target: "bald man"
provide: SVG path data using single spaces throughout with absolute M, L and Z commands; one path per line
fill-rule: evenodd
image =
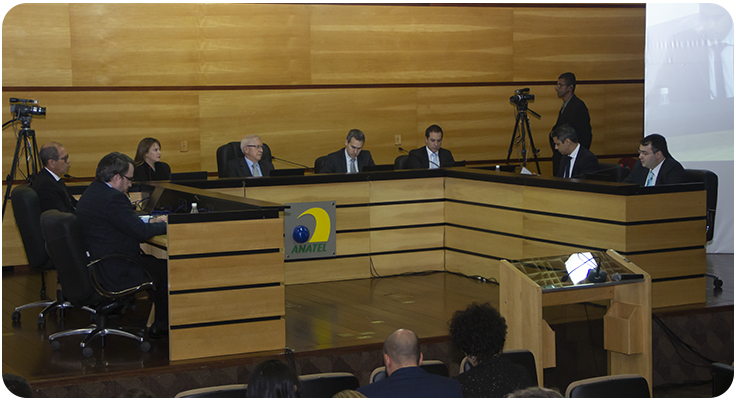
M 428 373 L 420 367 L 424 356 L 420 353 L 419 340 L 415 333 L 409 330 L 399 329 L 388 336 L 384 343 L 383 356 L 386 368 L 387 378 L 359 388 L 358 391 L 369 398 L 462 398 L 462 391 L 458 381 L 437 375 Z

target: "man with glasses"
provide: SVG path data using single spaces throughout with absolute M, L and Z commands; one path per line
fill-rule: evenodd
M 551 132 L 565 124 L 570 125 L 577 133 L 579 144 L 589 150 L 592 142 L 592 132 L 590 122 L 590 116 L 587 107 L 584 102 L 575 95 L 576 81 L 575 75 L 571 72 L 567 72 L 560 75 L 555 88 L 557 96 L 563 101 L 562 107 L 558 115 L 556 123 Z M 560 152 L 555 149 L 555 145 L 550 135 L 550 146 L 553 151 L 553 172 L 559 171 L 561 156 Z
M 137 260 L 145 266 L 153 281 L 156 290 L 149 292 L 149 298 L 155 302 L 155 322 L 149 329 L 148 334 L 150 338 L 155 339 L 166 335 L 168 329 L 167 262 L 148 255 L 141 255 L 140 242 L 154 236 L 167 234 L 166 215 L 149 219 L 146 224 L 135 212 L 126 193 L 132 184 L 134 169 L 133 159 L 116 151 L 103 157 L 97 167 L 95 178 L 80 198 L 75 214 L 79 222 L 85 243 L 92 259 L 111 254 L 122 254 Z M 123 259 L 114 258 L 100 262 L 96 271 L 102 287 L 109 291 L 119 291 L 136 286 L 149 281 L 149 277 L 141 267 L 134 263 Z
M 364 167 L 369 166 L 374 166 L 375 164 L 372 158 L 370 151 L 364 151 L 363 148 L 365 141 L 365 135 L 360 129 L 351 129 L 347 135 L 344 148 L 329 154 L 325 157 L 324 165 L 318 173 L 355 173 L 362 172 Z
M 262 159 L 263 153 L 263 144 L 259 135 L 247 135 L 241 142 L 241 147 L 244 157 L 231 160 L 227 163 L 226 177 L 265 177 L 269 176 L 274 167 L 271 161 Z
M 48 210 L 55 209 L 64 212 L 74 212 L 78 201 L 70 194 L 65 184 L 61 179 L 67 172 L 70 166 L 69 155 L 63 146 L 57 142 L 50 142 L 43 145 L 39 151 L 39 158 L 44 168 L 37 174 L 31 185 L 38 195 L 42 212 Z

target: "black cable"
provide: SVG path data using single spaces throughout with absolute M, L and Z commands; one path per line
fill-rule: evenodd
M 660 326 L 667 336 L 672 344 L 674 349 L 680 358 L 689 365 L 706 368 L 710 368 L 710 365 L 700 365 L 686 360 L 679 350 L 678 345 L 696 355 L 709 363 L 716 362 L 702 355 L 697 348 L 687 343 L 683 340 L 666 325 L 660 318 L 655 315 L 652 315 L 652 320 Z
M 587 303 L 583 303 L 584 308 L 586 316 L 590 344 L 592 352 L 591 351 L 592 355 L 594 366 L 595 371 L 598 371 L 599 366 L 595 353 L 596 347 L 594 347 L 594 340 L 592 332 L 591 321 L 588 312 L 587 307 Z

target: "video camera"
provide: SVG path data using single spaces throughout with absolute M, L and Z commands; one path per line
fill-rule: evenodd
M 535 99 L 535 95 L 531 94 L 528 93 L 530 89 L 528 88 L 524 88 L 515 91 L 515 95 L 510 98 L 510 102 L 519 105 L 523 102 L 525 103 L 530 100 L 534 100 Z
M 30 103 L 37 104 L 38 101 L 29 99 L 25 99 L 9 98 L 10 106 L 10 110 L 11 114 L 14 114 L 17 118 L 30 116 L 35 115 L 43 116 L 46 115 L 46 107 L 36 106 L 29 106 L 25 103 Z M 18 103 L 24 103 L 22 104 L 16 104 Z

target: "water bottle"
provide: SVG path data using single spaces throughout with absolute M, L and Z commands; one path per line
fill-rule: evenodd
M 191 203 L 191 208 L 190 212 L 191 214 L 195 214 L 199 212 L 198 211 L 197 203 Z

